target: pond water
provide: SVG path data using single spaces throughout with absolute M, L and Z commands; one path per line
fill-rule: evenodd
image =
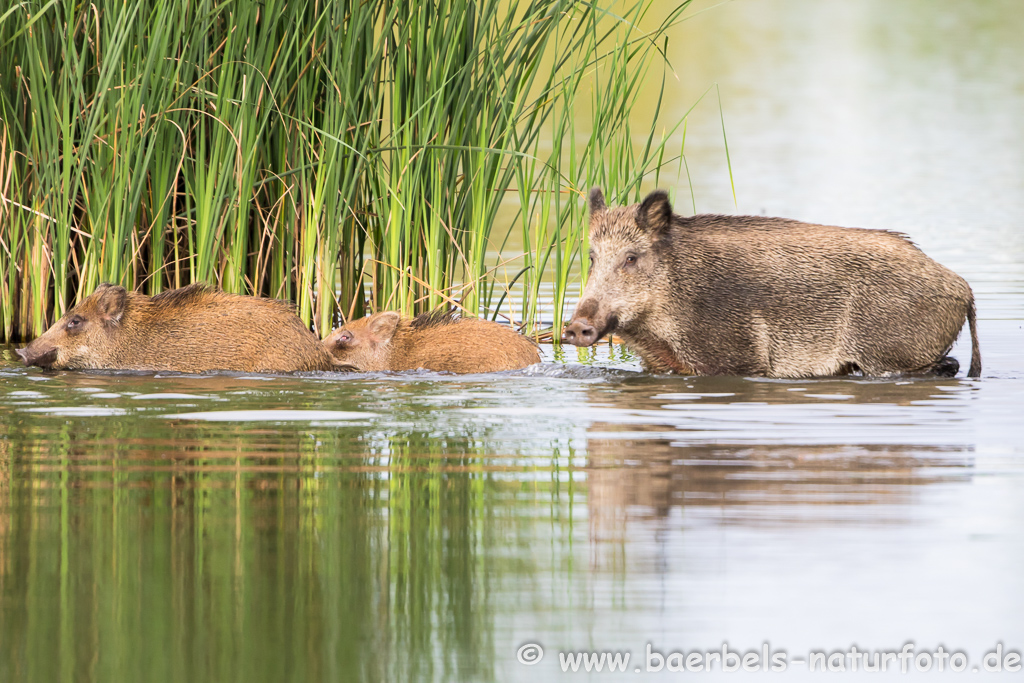
M 707 650 L 785 657 L 786 673 L 741 671 L 733 676 L 808 677 L 811 660 L 853 668 L 850 649 L 897 653 L 911 642 L 913 671 L 939 650 L 962 653 L 968 674 L 997 646 L 1007 667 L 1024 646 L 1024 169 L 1024 8 L 1015 0 L 935 4 L 921 0 L 741 0 L 697 15 L 680 29 L 671 57 L 681 79 L 671 105 L 681 112 L 712 82 L 720 83 L 738 203 L 733 206 L 716 109 L 695 117 L 686 142 L 697 210 L 783 215 L 817 222 L 900 229 L 973 284 L 977 296 L 985 371 L 982 379 L 781 381 L 647 376 L 623 349 L 602 345 L 593 355 L 545 348 L 545 362 L 521 372 L 459 377 L 441 374 L 264 376 L 44 372 L 19 366 L 10 347 L 0 349 L 0 681 L 530 681 L 559 679 L 568 652 L 630 653 L 625 672 L 564 674 L 598 680 L 725 676 Z M 710 663 L 712 672 L 673 673 L 680 652 Z M 969 351 L 962 341 L 954 352 L 966 368 Z M 690 196 L 681 178 L 676 203 Z

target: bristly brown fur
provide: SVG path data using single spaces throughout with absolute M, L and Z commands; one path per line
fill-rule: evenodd
M 169 290 L 165 291 L 151 297 L 150 302 L 155 305 L 169 307 L 178 307 L 191 305 L 198 299 L 205 295 L 216 293 L 220 291 L 205 283 L 196 283 L 177 289 Z
M 261 372 L 322 371 L 340 369 L 318 338 L 297 318 L 292 303 L 225 293 L 203 284 L 196 284 L 150 297 L 104 283 L 24 350 L 24 362 L 59 369 L 119 369 L 191 372 L 214 370 Z
M 672 213 L 666 194 L 654 191 L 640 205 L 608 207 L 592 202 L 589 235 L 593 263 L 576 311 L 565 332 L 566 341 L 586 346 L 613 332 L 624 338 L 652 370 L 664 372 L 792 377 L 827 376 L 858 369 L 865 375 L 949 371 L 953 363 L 945 357 L 966 321 L 971 325 L 972 347 L 971 377 L 981 373 L 973 294 L 966 281 L 926 256 L 904 232 L 836 227 L 770 217 L 707 215 L 684 217 Z
M 540 361 L 539 347 L 534 341 L 518 333 L 510 326 L 475 318 L 463 318 L 450 310 L 439 310 L 410 319 L 401 319 L 397 312 L 381 312 L 368 317 L 352 321 L 326 338 L 323 343 L 337 363 L 348 365 L 365 372 L 425 369 L 457 373 L 479 373 L 520 369 Z
M 441 327 L 458 323 L 462 319 L 458 311 L 454 309 L 438 309 L 430 312 L 421 314 L 417 316 L 410 321 L 410 325 L 413 329 L 420 330 L 424 330 L 435 327 Z
M 200 282 L 177 289 L 162 292 L 149 298 L 149 304 L 165 309 L 177 309 L 200 305 L 215 303 L 226 303 L 244 295 L 229 294 L 209 284 Z M 261 306 L 276 307 L 294 313 L 295 307 L 293 303 L 285 300 L 250 297 L 244 297 L 251 302 Z

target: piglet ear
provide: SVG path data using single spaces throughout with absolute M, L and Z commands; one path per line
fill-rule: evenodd
M 331 333 L 323 342 L 328 349 L 344 349 L 352 345 L 354 335 L 348 330 L 344 328 L 339 328 Z
M 371 337 L 375 343 L 381 344 L 390 341 L 394 335 L 400 319 L 399 313 L 390 311 L 376 314 L 369 319 L 368 328 Z
M 127 292 L 123 287 L 104 283 L 98 286 L 93 294 L 98 294 L 97 303 L 97 310 L 105 323 L 117 325 L 120 321 L 124 312 L 128 297 Z
M 605 198 L 600 187 L 594 187 L 590 190 L 588 200 L 589 208 L 589 212 L 591 216 L 597 213 L 603 212 L 606 208 Z
M 643 229 L 656 236 L 667 234 L 672 221 L 673 212 L 667 193 L 660 189 L 649 194 L 640 205 L 637 217 L 637 224 Z

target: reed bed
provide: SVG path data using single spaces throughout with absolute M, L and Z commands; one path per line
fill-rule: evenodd
M 322 336 L 344 319 L 372 310 L 397 309 L 412 314 L 442 306 L 459 307 L 467 314 L 509 318 L 534 333 L 546 325 L 560 326 L 566 294 L 586 270 L 584 196 L 589 185 L 603 184 L 613 199 L 635 200 L 642 182 L 681 157 L 665 145 L 682 122 L 660 123 L 660 98 L 642 132 L 630 128 L 639 94 L 665 91 L 665 32 L 682 17 L 689 0 L 666 6 L 651 0 L 600 6 L 568 0 L 416 0 L 96 0 L 27 0 L 0 11 L 0 336 L 6 341 L 34 337 L 103 281 L 151 293 L 202 281 L 236 292 L 294 300 L 301 318 Z M 554 320 L 541 320 L 538 304 L 541 282 L 554 282 Z

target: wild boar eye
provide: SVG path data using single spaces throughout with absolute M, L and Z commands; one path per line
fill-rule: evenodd
M 625 259 L 625 265 L 635 265 L 637 261 L 637 256 L 633 254 L 628 254 Z
M 69 329 L 74 329 L 81 325 L 82 319 L 77 316 L 74 316 L 68 320 L 66 327 Z

